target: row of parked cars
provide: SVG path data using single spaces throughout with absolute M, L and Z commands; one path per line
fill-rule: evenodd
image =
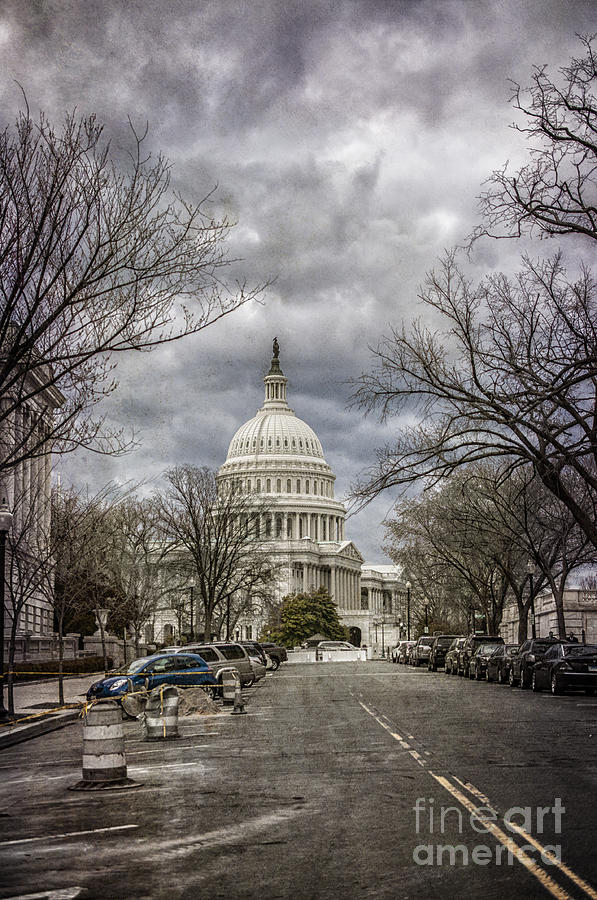
M 467 637 L 460 635 L 425 635 L 414 641 L 402 641 L 391 651 L 392 662 L 399 664 L 426 665 L 429 671 L 436 671 L 442 667 L 446 675 L 456 675 L 531 689 L 535 691 L 548 690 L 558 695 L 569 689 L 581 689 L 592 696 L 597 688 L 597 646 L 553 637 L 528 639 L 521 644 L 506 644 L 502 637 L 475 633 Z
M 216 697 L 221 691 L 222 670 L 233 668 L 238 673 L 242 687 L 249 687 L 265 676 L 267 670 L 276 671 L 282 662 L 287 660 L 286 648 L 274 644 L 249 641 L 232 642 L 218 641 L 168 647 L 151 656 L 134 660 L 123 670 L 113 673 L 91 685 L 87 693 L 87 701 L 103 698 L 121 699 L 126 693 L 145 689 L 149 690 L 162 685 L 175 685 L 180 687 L 203 686 Z

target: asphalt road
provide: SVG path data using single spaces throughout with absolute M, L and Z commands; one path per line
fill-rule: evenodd
M 81 730 L 78 724 L 5 751 L 0 760 L 0 898 L 186 898 L 190 900 L 374 898 L 597 898 L 597 855 L 594 851 L 596 790 L 597 701 L 581 694 L 555 697 L 377 662 L 284 666 L 247 693 L 247 715 L 181 720 L 181 739 L 160 745 L 142 742 L 138 722 L 126 722 L 128 775 L 143 785 L 136 790 L 85 794 L 67 791 L 81 776 Z M 551 864 L 544 850 L 551 845 L 563 865 Z

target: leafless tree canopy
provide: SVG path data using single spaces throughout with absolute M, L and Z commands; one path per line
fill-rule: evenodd
M 182 548 L 188 553 L 190 575 L 195 579 L 195 589 L 203 609 L 205 635 L 211 635 L 213 614 L 222 609 L 235 595 L 267 597 L 273 590 L 277 568 L 272 559 L 262 524 L 265 517 L 271 514 L 271 507 L 257 496 L 225 488 L 219 490 L 214 473 L 210 469 L 190 466 L 178 466 L 167 473 L 168 489 L 155 497 L 164 538 L 171 542 L 173 555 L 178 559 Z
M 583 55 L 562 69 L 559 84 L 551 78 L 545 66 L 536 68 L 529 89 L 514 83 L 512 100 L 514 107 L 523 114 L 526 124 L 513 126 L 528 138 L 530 161 L 516 173 L 510 174 L 507 165 L 493 173 L 481 198 L 482 223 L 473 234 L 473 240 L 484 234 L 499 238 L 520 236 L 524 232 L 537 233 L 543 236 L 580 234 L 597 241 L 597 99 L 594 92 L 597 79 L 597 61 L 593 46 L 595 38 L 581 37 Z
M 68 115 L 58 130 L 42 114 L 36 122 L 26 110 L 0 137 L 0 432 L 3 438 L 0 468 L 5 470 L 36 454 L 47 452 L 51 438 L 55 451 L 65 451 L 81 445 L 105 452 L 120 451 L 128 442 L 122 434 L 111 433 L 95 415 L 95 405 L 115 388 L 114 369 L 116 354 L 132 350 L 147 351 L 162 343 L 196 333 L 256 295 L 258 290 L 247 292 L 242 285 L 230 291 L 222 281 L 228 263 L 224 242 L 231 224 L 214 220 L 203 211 L 203 204 L 191 204 L 170 191 L 170 163 L 160 155 L 153 159 L 144 152 L 145 134 L 138 136 L 131 127 L 132 147 L 126 167 L 119 168 L 95 118 Z M 14 417 L 26 407 L 28 417 L 17 426 Z
M 597 310 L 595 282 L 587 270 L 577 282 L 568 282 L 558 257 L 536 265 L 527 259 L 516 280 L 496 275 L 476 286 L 467 281 L 452 254 L 428 278 L 421 299 L 440 316 L 444 328 L 435 332 L 416 322 L 411 330 L 396 330 L 376 349 L 374 371 L 361 377 L 355 396 L 365 409 L 379 409 L 383 417 L 403 416 L 403 423 L 395 444 L 378 453 L 378 463 L 354 489 L 362 502 L 391 485 L 407 485 L 420 479 L 430 484 L 470 463 L 490 457 L 502 458 L 511 464 L 504 471 L 529 463 L 544 485 L 568 508 L 589 539 L 597 546 L 595 514 L 597 507 Z

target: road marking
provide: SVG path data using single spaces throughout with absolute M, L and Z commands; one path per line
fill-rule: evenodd
M 572 896 L 547 873 L 541 865 L 530 857 L 519 844 L 493 822 L 483 821 L 487 831 L 527 869 L 551 895 L 559 900 L 573 900 Z M 553 856 L 537 839 L 513 822 L 509 822 L 509 828 L 537 850 L 554 865 L 592 900 L 597 900 L 597 893 L 590 884 L 580 877 L 568 866 Z M 435 773 L 429 768 L 428 763 L 417 751 L 409 748 L 409 753 L 429 775 L 455 798 L 469 813 L 477 815 L 479 810 L 468 797 L 445 777 Z M 489 798 L 471 783 L 462 781 L 452 774 L 454 781 L 497 816 L 499 816 Z M 395 739 L 403 746 L 407 746 L 392 729 L 390 725 L 385 722 L 372 710 L 367 707 L 362 701 L 358 700 L 359 705 Z
M 521 848 L 513 838 L 509 836 L 493 822 L 484 821 L 484 826 L 505 849 L 511 853 L 540 883 L 551 895 L 559 900 L 572 900 L 571 896 L 556 882 L 548 875 L 546 871 Z M 477 815 L 478 809 L 471 801 L 446 778 L 429 770 L 429 774 L 463 806 L 470 814 Z M 535 842 L 540 848 L 539 842 Z M 525 839 L 529 836 L 525 834 Z
M 20 839 L 16 839 L 0 842 L 0 848 L 13 845 L 43 841 L 47 842 L 55 840 L 59 840 L 72 837 L 76 837 L 94 834 L 135 829 L 140 827 L 136 824 L 126 824 L 128 825 L 115 826 L 89 830 L 51 835 Z M 44 893 L 38 896 L 45 896 Z

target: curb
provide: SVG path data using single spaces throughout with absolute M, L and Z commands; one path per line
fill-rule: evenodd
M 34 723 L 13 726 L 11 730 L 7 729 L 5 733 L 0 732 L 0 750 L 7 748 L 44 734 L 49 733 L 67 726 L 74 723 L 80 716 L 80 709 L 76 709 L 65 712 L 58 716 L 54 716 L 43 719 Z

